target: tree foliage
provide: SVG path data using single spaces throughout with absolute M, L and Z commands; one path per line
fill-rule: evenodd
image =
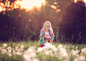
M 0 40 L 7 38 L 6 40 L 8 40 L 9 38 L 13 38 L 26 39 L 27 41 L 27 38 L 31 38 L 30 37 L 35 35 L 35 39 L 37 40 L 39 39 L 39 35 L 40 31 L 43 26 L 43 23 L 48 20 L 49 21 L 51 22 L 54 32 L 55 36 L 55 39 L 53 40 L 57 41 L 57 32 L 59 28 L 59 26 L 58 26 L 62 20 L 62 17 L 65 12 L 66 7 L 70 5 L 73 0 L 69 0 L 71 1 L 67 0 L 63 1 L 64 0 L 46 0 L 46 5 L 42 5 L 41 10 L 42 11 L 38 11 L 37 8 L 34 7 L 34 9 L 30 11 L 27 12 L 25 9 L 14 9 L 11 11 L 6 11 L 6 12 L 5 16 L 3 13 L 5 12 L 1 12 L 0 16 L 1 20 L 1 24 L 0 29 L 1 29 L 4 29 L 4 31 L 2 30 L 1 31 L 0 33 L 2 33 L 2 35 L 0 35 Z M 54 9 L 51 7 L 52 5 L 56 7 L 56 9 Z M 57 9 L 58 11 L 58 9 L 62 10 L 60 12 L 56 12 Z M 10 0 L 11 2 L 11 3 L 15 1 L 16 0 Z M 4 1 L 5 3 L 5 0 L 1 0 Z M 65 18 L 64 16 L 63 18 Z M 4 25 L 5 22 L 5 26 Z M 5 30 L 4 28 L 6 28 Z M 5 34 L 5 38 L 4 36 Z M 55 4 L 56 3 L 58 4 Z M 7 24 L 9 25 L 6 25 Z M 9 36 L 6 36 L 7 35 Z
M 58 38 L 62 38 L 63 36 L 63 39 L 66 38 L 65 40 L 68 42 L 70 42 L 73 43 L 71 42 L 76 43 L 82 43 L 86 42 L 85 39 L 84 35 L 85 37 L 86 35 L 86 19 L 85 15 L 86 17 L 85 13 L 86 11 L 85 7 L 85 3 L 80 1 L 76 2 L 78 3 L 72 3 L 66 10 L 66 12 L 63 16 L 62 21 L 60 25 L 59 36 L 60 34 L 62 35 Z M 63 40 L 63 42 L 64 42 L 64 41 Z

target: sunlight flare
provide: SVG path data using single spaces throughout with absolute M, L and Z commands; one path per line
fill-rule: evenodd
M 35 7 L 41 7 L 42 3 L 45 4 L 45 0 L 22 0 L 21 5 L 20 3 L 21 7 L 22 8 L 29 9 L 29 10 Z
M 86 0 L 74 0 L 75 3 L 77 3 L 77 1 L 84 1 L 82 2 L 86 3 Z
M 86 3 L 86 0 L 83 1 Z
M 0 11 L 1 13 L 2 9 L 0 6 Z

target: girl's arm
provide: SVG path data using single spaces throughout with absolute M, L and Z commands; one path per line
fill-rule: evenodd
M 44 32 L 42 31 L 41 31 L 39 36 L 40 38 L 45 36 Z
M 46 39 L 47 37 L 44 32 L 45 31 L 41 31 L 40 34 L 39 38 L 40 36 L 40 38 L 43 37 Z

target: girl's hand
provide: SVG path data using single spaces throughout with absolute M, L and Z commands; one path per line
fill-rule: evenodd
M 46 36 L 45 34 L 44 38 L 50 39 L 51 37 L 50 36 Z
M 44 37 L 45 38 L 47 38 L 46 34 Z
M 52 37 L 48 36 L 46 37 L 49 39 Z

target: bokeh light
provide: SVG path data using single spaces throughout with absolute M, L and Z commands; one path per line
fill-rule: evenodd
M 21 8 L 25 8 L 30 10 L 31 9 L 35 7 L 33 6 L 37 7 L 41 7 L 42 3 L 45 3 L 45 0 L 22 0 L 21 4 Z

